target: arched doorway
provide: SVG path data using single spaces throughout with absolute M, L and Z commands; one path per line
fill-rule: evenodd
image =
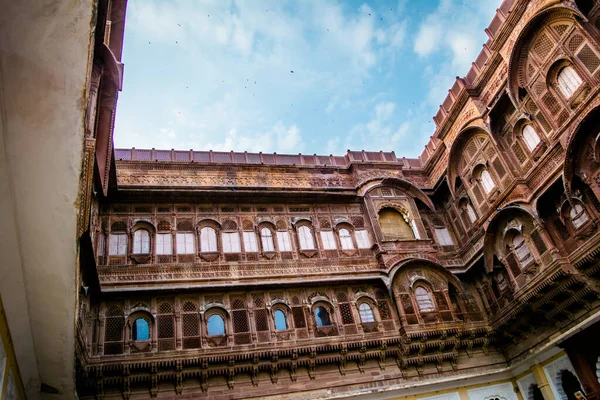
M 565 394 L 568 400 L 579 400 L 574 394 L 578 392 L 584 393 L 582 389 L 578 379 L 573 373 L 568 370 L 562 370 L 560 374 L 560 383 Z

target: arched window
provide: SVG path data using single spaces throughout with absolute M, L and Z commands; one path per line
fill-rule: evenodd
M 526 263 L 531 256 L 530 251 L 524 238 L 520 233 L 516 233 L 512 239 L 512 245 L 519 262 Z
M 316 322 L 318 327 L 325 326 L 329 326 L 331 325 L 331 321 L 329 313 L 326 309 L 326 308 L 322 306 L 319 306 L 315 308 L 314 313 Z
M 557 76 L 558 85 L 560 89 L 566 98 L 570 98 L 580 86 L 582 84 L 582 80 L 573 67 L 569 65 L 561 69 Z
M 149 232 L 145 229 L 139 229 L 134 232 L 133 254 L 146 254 L 150 253 L 150 236 Z
M 421 312 L 425 312 L 434 311 L 435 308 L 430 292 L 422 286 L 418 286 L 415 290 L 415 295 L 418 307 Z
M 360 318 L 362 323 L 366 323 L 373 322 L 375 321 L 373 312 L 370 306 L 370 305 L 365 302 L 364 302 L 360 304 L 359 309 Z
M 217 252 L 217 238 L 215 229 L 207 226 L 202 228 L 200 232 L 200 248 L 201 252 Z
M 487 170 L 488 169 L 482 169 L 480 177 L 483 188 L 484 189 L 486 193 L 488 193 L 492 192 L 495 186 L 495 184 L 490 174 Z
M 226 334 L 225 333 L 225 324 L 223 318 L 218 314 L 213 314 L 208 318 L 207 325 L 208 336 L 222 335 Z
M 395 209 L 389 208 L 384 208 L 379 213 L 379 223 L 385 240 L 407 240 L 414 239 L 415 235 L 413 229 L 406 221 L 403 215 Z
M 523 131 L 523 138 L 529 150 L 532 151 L 535 149 L 540 142 L 540 139 L 537 133 L 531 125 L 532 124 L 528 124 L 524 126 Z
M 575 228 L 579 228 L 580 227 L 587 222 L 589 218 L 588 217 L 582 205 L 578 203 L 575 203 L 573 207 L 571 207 L 569 214 L 572 222 Z
M 285 314 L 282 310 L 278 309 L 274 312 L 275 331 L 276 330 L 278 331 L 283 330 L 288 330 L 287 323 Z
M 467 203 L 466 206 L 466 211 L 470 221 L 473 223 L 477 220 L 477 215 L 471 203 Z
M 137 318 L 134 322 L 132 326 L 132 340 L 149 340 L 150 336 L 150 331 L 148 322 L 143 318 Z
M 264 252 L 273 252 L 274 250 L 274 243 L 271 230 L 265 227 L 263 227 L 260 232 L 261 232 L 261 240 L 262 248 Z
M 305 250 L 311 250 L 315 249 L 314 240 L 310 228 L 304 225 L 303 225 L 298 228 L 298 234 L 300 249 Z
M 339 230 L 339 233 L 340 241 L 342 249 L 347 250 L 353 250 L 354 246 L 352 238 L 348 229 L 343 228 Z

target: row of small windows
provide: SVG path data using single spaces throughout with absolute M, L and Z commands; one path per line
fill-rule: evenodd
M 292 246 L 291 237 L 289 231 L 279 231 L 275 233 L 265 227 L 260 230 L 260 241 L 263 252 L 275 252 L 275 241 L 280 252 L 292 252 Z M 354 230 L 354 239 L 349 229 L 344 228 L 338 229 L 339 247 L 343 250 L 365 249 L 371 247 L 369 235 L 365 229 Z M 217 233 L 215 229 L 207 226 L 200 229 L 200 253 L 218 252 Z M 134 231 L 132 254 L 149 254 L 151 250 L 151 242 L 149 230 L 141 228 Z M 175 234 L 177 254 L 195 254 L 195 234 L 191 232 L 179 232 Z M 239 232 L 221 232 L 221 244 L 223 253 L 241 253 L 241 245 Z M 124 233 L 111 233 L 109 243 L 109 255 L 126 255 L 128 235 Z M 173 254 L 173 235 L 169 233 L 157 233 L 155 237 L 156 243 L 156 255 L 168 255 Z M 312 230 L 307 226 L 303 225 L 298 228 L 298 242 L 300 250 L 315 250 L 316 246 Z M 259 248 L 256 233 L 252 231 L 243 231 L 242 238 L 245 252 L 259 252 Z M 338 248 L 338 242 L 333 231 L 320 231 L 321 241 L 325 250 L 334 250 Z M 103 236 L 101 236 L 98 253 L 103 254 L 104 250 Z
M 220 336 L 226 334 L 226 325 L 223 316 L 215 312 L 207 318 L 207 334 L 210 336 Z M 150 327 L 148 321 L 144 318 L 139 317 L 135 320 L 132 326 L 132 340 L 144 341 L 150 339 Z M 313 311 L 317 327 L 324 327 L 332 325 L 332 320 L 329 311 L 323 306 L 317 306 Z M 276 309 L 273 314 L 273 318 L 274 326 L 276 331 L 284 331 L 289 329 L 286 314 L 280 309 Z M 359 305 L 359 315 L 362 323 L 371 323 L 375 322 L 375 317 L 371 307 L 368 303 L 364 302 Z

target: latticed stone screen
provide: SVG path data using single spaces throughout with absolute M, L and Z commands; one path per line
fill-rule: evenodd
M 234 333 L 240 333 L 249 332 L 249 326 L 248 321 L 247 314 L 245 310 L 236 310 L 232 312 L 233 314 Z
M 256 328 L 257 331 L 267 331 L 269 330 L 268 319 L 267 310 L 263 309 L 259 309 L 261 310 L 255 310 L 254 312 L 255 316 Z
M 598 66 L 600 66 L 600 59 L 594 51 L 586 44 L 585 44 L 577 55 L 579 59 L 588 71 L 592 74 L 597 70 Z
M 121 354 L 123 351 L 123 338 L 124 318 L 120 316 L 106 318 L 105 323 L 105 327 L 104 354 Z
M 306 323 L 304 313 L 302 309 L 302 307 L 292 307 L 292 311 L 294 322 L 295 327 L 298 328 L 304 328 L 306 327 Z
M 342 317 L 342 323 L 345 324 L 353 324 L 354 322 L 353 313 L 352 315 L 351 305 L 348 303 L 340 303 L 339 306 Z

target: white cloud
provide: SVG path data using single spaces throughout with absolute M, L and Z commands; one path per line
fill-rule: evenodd
M 431 54 L 435 50 L 439 47 L 440 39 L 442 35 L 442 30 L 440 26 L 436 24 L 424 23 L 420 27 L 414 45 L 414 50 L 419 56 L 423 57 Z

